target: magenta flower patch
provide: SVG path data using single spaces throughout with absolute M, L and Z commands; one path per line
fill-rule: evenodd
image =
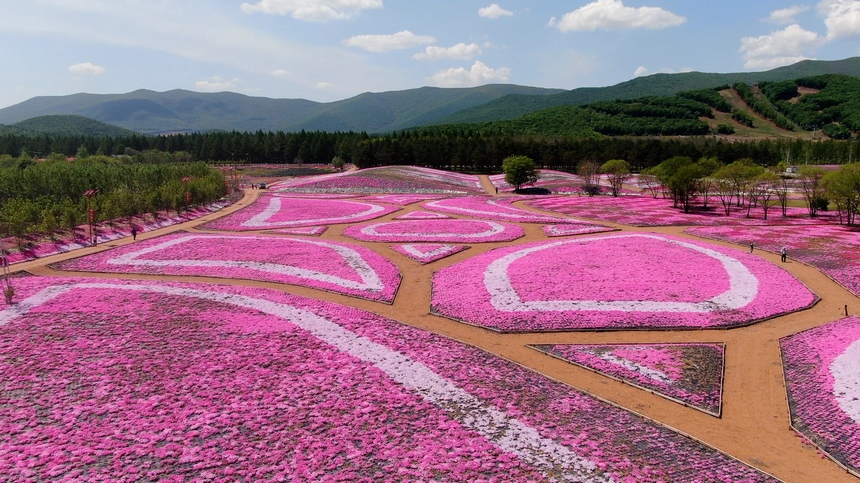
M 400 282 L 400 272 L 391 262 L 369 249 L 355 245 L 297 238 L 180 233 L 147 240 L 134 244 L 58 263 L 54 267 L 64 270 L 122 273 L 141 273 L 203 276 L 246 279 L 293 284 L 389 303 L 393 300 Z
M 791 415 L 792 426 L 832 458 L 857 474 L 860 470 L 860 317 L 850 317 L 814 328 L 780 339 L 780 343 Z
M 441 213 L 430 212 L 426 211 L 413 211 L 396 217 L 393 219 L 402 220 L 406 220 L 415 219 L 419 220 L 430 219 L 449 219 L 449 216 Z
M 260 197 L 251 205 L 229 215 L 205 224 L 202 228 L 219 230 L 236 231 L 258 230 L 347 223 L 355 223 L 374 219 L 398 210 L 399 208 L 366 202 L 336 199 L 292 198 L 274 195 Z
M 731 327 L 744 325 L 808 307 L 816 301 L 816 296 L 786 271 L 758 257 L 736 250 L 655 234 L 623 234 L 540 242 L 496 249 L 443 269 L 434 275 L 431 312 L 454 319 L 503 332 L 610 329 Z
M 546 225 L 542 227 L 542 228 L 547 237 L 554 237 L 575 235 L 608 232 L 617 231 L 617 229 L 601 225 L 589 223 L 566 223 L 562 224 Z
M 727 481 L 768 482 L 776 480 L 696 441 L 478 349 L 359 310 L 259 288 L 72 278 L 24 277 L 17 283 L 22 302 L 0 307 L 0 474 L 11 480 L 115 481 L 119 480 L 450 481 L 538 482 L 543 481 Z
M 420 263 L 425 264 L 444 258 L 467 249 L 467 246 L 444 244 L 403 244 L 389 247 L 393 250 L 407 257 Z
M 461 194 L 482 192 L 480 182 L 477 176 L 414 166 L 387 166 L 316 176 L 299 178 L 278 184 L 277 189 L 284 192 L 374 194 L 387 193 L 442 194 Z
M 569 362 L 622 381 L 718 417 L 721 413 L 721 401 L 725 345 L 721 343 L 679 343 L 675 344 L 592 344 L 536 345 L 531 347 Z
M 522 237 L 524 233 L 522 228 L 513 224 L 489 221 L 461 219 L 450 219 L 446 220 L 405 220 L 353 226 L 346 228 L 342 234 L 363 241 L 398 242 L 423 242 L 468 243 L 510 241 Z
M 532 212 L 513 206 L 512 202 L 527 198 L 497 198 L 486 196 L 467 196 L 465 197 L 453 197 L 424 203 L 422 206 L 430 210 L 437 211 L 473 218 L 500 221 L 534 223 L 556 223 L 569 221 L 565 218 L 551 215 L 544 215 Z
M 430 200 L 439 199 L 447 197 L 449 195 L 437 194 L 382 194 L 378 195 L 370 195 L 359 198 L 362 200 L 382 202 L 404 206 L 423 201 Z

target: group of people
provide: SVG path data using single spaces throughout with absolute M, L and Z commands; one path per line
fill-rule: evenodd
M 784 245 L 780 250 L 781 262 L 786 264 L 787 260 L 787 249 Z M 749 253 L 753 253 L 755 247 L 754 243 L 750 243 L 749 248 L 750 246 L 750 250 Z

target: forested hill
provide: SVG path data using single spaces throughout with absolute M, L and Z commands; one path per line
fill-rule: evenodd
M 582 105 L 602 101 L 609 101 L 656 96 L 671 96 L 680 92 L 711 88 L 738 83 L 755 84 L 761 82 L 773 82 L 829 74 L 841 74 L 860 77 L 860 56 L 837 61 L 813 61 L 809 60 L 763 72 L 732 73 L 724 74 L 694 72 L 667 74 L 655 74 L 636 78 L 613 86 L 598 88 L 580 88 L 549 96 L 508 95 L 475 107 L 465 109 L 450 116 L 438 120 L 437 124 L 450 124 L 484 122 L 514 119 L 533 112 L 553 107 Z
M 814 139 L 816 135 L 838 140 L 848 139 L 860 130 L 860 77 L 832 74 L 784 81 L 749 84 L 738 82 L 728 86 L 682 92 L 672 96 L 661 96 L 593 102 L 585 105 L 552 107 L 509 120 L 480 123 L 465 123 L 418 128 L 422 132 L 477 132 L 494 135 L 560 137 L 635 136 L 687 136 L 722 135 L 738 139 L 775 138 Z
M 92 136 L 96 137 L 109 136 L 130 136 L 138 133 L 82 116 L 68 115 L 46 115 L 25 120 L 9 126 L 0 125 L 0 134 L 40 135 L 59 136 Z

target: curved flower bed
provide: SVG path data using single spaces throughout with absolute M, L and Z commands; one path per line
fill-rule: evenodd
M 253 204 L 229 215 L 205 224 L 201 228 L 232 231 L 243 231 L 347 223 L 355 223 L 374 219 L 397 211 L 399 208 L 361 201 L 334 199 L 290 198 L 279 196 L 262 196 Z
M 724 365 L 725 344 L 720 343 L 678 343 L 674 344 L 594 344 L 536 345 L 531 347 L 569 362 L 622 381 L 719 417 L 721 413 L 721 400 Z
M 316 236 L 320 236 L 326 231 L 328 227 L 324 226 L 309 226 L 307 227 L 287 228 L 267 231 L 266 233 L 282 234 L 295 235 Z
M 398 268 L 385 258 L 366 248 L 354 245 L 296 238 L 250 236 L 243 235 L 189 234 L 180 233 L 151 239 L 134 244 L 58 263 L 54 267 L 63 270 L 121 273 L 141 273 L 200 276 L 257 280 L 299 285 L 387 303 L 392 302 L 401 280 Z
M 527 198 L 497 198 L 485 196 L 466 196 L 450 198 L 423 203 L 423 207 L 430 210 L 481 219 L 500 221 L 532 223 L 556 223 L 569 221 L 566 218 L 529 212 L 520 208 L 512 206 L 512 202 Z
M 404 206 L 423 201 L 445 198 L 449 195 L 443 194 L 381 194 L 377 195 L 370 195 L 359 198 L 362 200 L 382 202 Z
M 547 241 L 496 249 L 443 269 L 434 275 L 431 313 L 502 332 L 614 329 L 702 328 L 741 326 L 811 306 L 817 299 L 806 287 L 784 270 L 758 257 L 736 250 L 655 234 L 625 234 Z
M 679 208 L 673 208 L 671 200 L 642 195 L 620 197 L 602 196 L 589 197 L 585 196 L 542 198 L 526 201 L 527 205 L 540 209 L 583 218 L 606 221 L 635 226 L 667 226 L 688 225 L 707 226 L 731 224 L 736 225 L 801 225 L 818 224 L 836 219 L 833 215 L 823 214 L 817 218 L 810 218 L 805 208 L 790 207 L 788 211 L 789 217 L 782 217 L 779 208 L 773 208 L 769 213 L 769 220 L 764 220 L 760 209 L 754 209 L 750 218 L 746 217 L 746 209 L 736 209 L 727 216 L 722 212 L 719 199 L 712 199 L 709 211 L 696 210 L 686 214 Z
M 22 302 L 12 307 L 0 305 L 0 353 L 4 369 L 0 375 L 0 473 L 14 480 L 168 480 L 415 481 L 588 481 L 777 481 L 689 438 L 480 350 L 361 311 L 269 290 L 211 285 L 31 277 L 17 281 Z
M 407 257 L 420 263 L 425 264 L 435 261 L 465 250 L 469 248 L 468 246 L 453 245 L 445 244 L 401 244 L 389 247 L 399 253 Z
M 832 458 L 860 477 L 860 376 L 860 317 L 850 317 L 811 329 L 780 339 L 785 378 L 791 416 L 792 427 L 802 434 Z
M 524 233 L 522 228 L 511 224 L 480 220 L 450 219 L 448 220 L 407 220 L 352 226 L 344 230 L 344 235 L 363 241 L 398 242 L 422 242 L 467 243 L 510 241 L 522 237 Z
M 460 194 L 482 192 L 480 182 L 476 176 L 440 170 L 410 166 L 387 166 L 319 176 L 301 178 L 278 184 L 277 189 L 284 192 L 341 193 L 417 193 L 440 194 Z
M 860 244 L 860 232 L 855 228 L 842 225 L 813 225 L 811 226 L 787 226 L 749 227 L 727 226 L 690 228 L 685 231 L 696 236 L 715 239 L 747 246 L 752 242 L 756 248 L 778 253 L 782 247 L 787 247 L 789 258 L 798 260 L 815 267 L 856 295 L 860 296 L 860 253 L 857 249 Z
M 394 219 L 398 220 L 419 219 L 449 219 L 449 216 L 441 213 L 430 212 L 426 211 L 413 211 L 405 214 L 394 217 Z
M 618 231 L 618 229 L 596 224 L 586 223 L 567 223 L 563 224 L 545 225 L 542 228 L 547 237 L 554 237 L 574 235 L 598 233 Z

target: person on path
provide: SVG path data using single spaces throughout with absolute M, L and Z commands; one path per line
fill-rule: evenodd
M 137 227 L 133 227 L 131 230 L 131 233 L 133 237 L 133 240 L 136 240 L 136 236 L 138 232 Z
M 754 249 L 754 243 L 750 243 L 749 248 L 750 246 L 750 250 L 749 253 L 753 253 Z
M 781 256 L 781 260 L 784 264 L 787 260 L 787 251 L 786 247 L 782 247 L 780 251 Z

